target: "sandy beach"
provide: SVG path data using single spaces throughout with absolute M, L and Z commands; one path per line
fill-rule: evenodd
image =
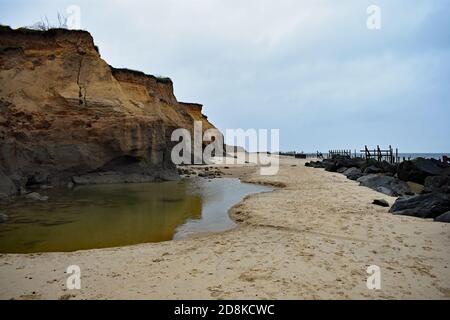
M 241 177 L 243 181 L 277 186 L 273 192 L 251 195 L 231 209 L 230 214 L 238 224 L 237 228 L 223 233 L 200 235 L 189 239 L 119 248 L 63 253 L 30 254 L 24 255 L 4 254 L 0 256 L 0 299 L 374 299 L 450 299 L 450 224 L 390 214 L 387 208 L 372 205 L 373 199 L 386 199 L 391 205 L 395 199 L 359 185 L 342 175 L 304 166 L 305 160 L 282 158 L 279 174 L 272 176 L 261 176 L 254 166 L 222 168 L 225 173 Z M 81 268 L 81 290 L 66 290 L 66 267 L 78 264 Z M 369 265 L 377 265 L 381 268 L 382 290 L 368 290 L 366 286 L 367 275 L 366 270 Z

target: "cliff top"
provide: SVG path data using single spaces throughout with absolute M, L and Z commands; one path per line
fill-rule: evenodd
M 173 83 L 171 79 L 167 77 L 158 77 L 153 75 L 149 75 L 141 71 L 134 70 L 125 68 L 116 68 L 112 66 L 110 66 L 113 75 L 116 75 L 120 73 L 123 73 L 138 77 L 140 77 L 149 78 L 154 80 L 157 82 L 168 84 L 172 84 Z
M 24 49 L 39 49 L 43 47 L 42 43 L 49 44 L 54 44 L 59 46 L 66 45 L 62 43 L 71 43 L 77 46 L 83 45 L 88 48 L 93 49 L 99 54 L 99 49 L 94 43 L 93 37 L 88 31 L 80 30 L 72 30 L 61 28 L 54 28 L 47 30 L 38 30 L 26 28 L 22 28 L 14 29 L 8 26 L 0 25 L 0 49 L 11 47 L 20 47 Z M 112 72 L 117 75 L 117 74 L 121 73 L 139 77 L 149 78 L 154 80 L 159 83 L 169 84 L 173 84 L 172 80 L 167 77 L 159 77 L 135 70 L 124 68 L 115 68 L 110 66 Z

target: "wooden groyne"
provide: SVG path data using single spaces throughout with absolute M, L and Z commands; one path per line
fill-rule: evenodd
M 379 162 L 386 161 L 392 164 L 401 162 L 400 161 L 400 159 L 398 155 L 398 148 L 395 149 L 395 153 L 391 145 L 388 149 L 381 149 L 379 145 L 378 145 L 376 149 L 369 149 L 366 145 L 364 150 L 360 150 L 362 154 L 363 152 L 365 160 L 374 159 Z

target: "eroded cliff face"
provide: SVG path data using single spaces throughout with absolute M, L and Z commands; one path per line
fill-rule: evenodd
M 100 56 L 89 32 L 57 29 L 48 31 L 13 30 L 7 27 L 0 27 L 0 194 L 14 194 L 33 185 L 64 185 L 72 181 L 76 183 L 140 182 L 174 178 L 176 174 L 175 167 L 169 158 L 173 144 L 170 140 L 173 129 L 184 128 L 193 131 L 193 121 L 202 121 L 204 130 L 214 127 L 201 112 L 201 105 L 178 102 L 173 92 L 173 82 L 167 78 L 157 78 L 140 72 L 110 67 Z

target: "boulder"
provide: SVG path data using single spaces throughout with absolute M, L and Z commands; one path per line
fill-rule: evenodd
M 391 196 L 395 196 L 392 190 L 388 188 L 383 186 L 380 186 L 373 189 L 381 193 Z
M 352 180 L 356 180 L 363 176 L 365 176 L 364 175 L 359 168 L 358 168 L 353 167 L 348 169 L 344 172 L 343 173 L 348 179 Z
M 372 189 L 390 196 L 397 196 L 408 195 L 412 194 L 410 187 L 404 182 L 394 177 L 387 176 L 374 174 L 371 174 L 358 178 L 357 180 L 360 184 L 360 185 L 368 187 Z
M 368 166 L 364 171 L 365 174 L 376 174 L 385 172 L 382 170 L 384 169 L 371 165 L 373 166 Z
M 381 168 L 380 164 L 377 160 L 373 159 L 362 159 L 361 163 L 359 167 L 363 172 L 369 167 L 376 167 Z
M 450 211 L 447 212 L 435 218 L 436 223 L 437 222 L 441 222 L 450 223 Z
M 366 161 L 364 159 L 360 158 L 343 158 L 345 159 L 340 159 L 336 160 L 336 164 L 339 168 L 344 167 L 351 168 L 349 167 L 354 167 L 361 168 L 365 165 Z
M 425 179 L 424 189 L 424 193 L 439 192 L 446 193 L 450 193 L 450 176 L 444 176 L 440 175 L 442 176 L 430 176 Z
M 335 172 L 341 173 L 341 174 L 345 172 L 345 171 L 349 169 L 346 167 L 342 167 L 336 170 L 338 171 Z
M 305 166 L 309 167 L 318 168 L 323 168 L 325 167 L 325 163 L 321 161 L 313 161 L 305 163 Z
M 430 194 L 425 194 L 408 197 L 402 197 L 396 200 L 396 201 L 390 210 L 390 212 L 395 214 L 411 216 L 423 218 L 436 218 L 450 211 L 450 195 L 441 193 L 428 193 Z
M 409 182 L 406 182 L 409 186 L 414 194 L 419 194 L 423 193 L 424 189 L 424 186 L 420 184 L 413 182 L 407 181 Z
M 27 199 L 35 201 L 46 201 L 48 200 L 48 196 L 43 196 L 36 192 L 33 192 L 26 195 L 25 196 Z
M 388 202 L 386 200 L 382 199 L 377 199 L 375 200 L 374 200 L 372 204 L 384 207 L 388 207 L 390 206 Z
M 325 165 L 325 170 L 329 172 L 337 172 L 338 167 L 337 167 L 335 162 L 327 162 Z
M 322 161 L 316 161 L 314 165 L 312 165 L 316 168 L 325 168 L 325 163 Z
M 386 161 L 382 161 L 379 165 L 383 172 L 393 174 L 391 175 L 395 175 L 397 172 L 397 165 L 393 164 L 390 163 Z
M 404 181 L 410 181 L 422 184 L 424 184 L 426 178 L 430 176 L 450 175 L 450 165 L 435 159 L 418 158 L 411 161 L 405 161 L 399 164 L 397 172 L 398 178 Z

